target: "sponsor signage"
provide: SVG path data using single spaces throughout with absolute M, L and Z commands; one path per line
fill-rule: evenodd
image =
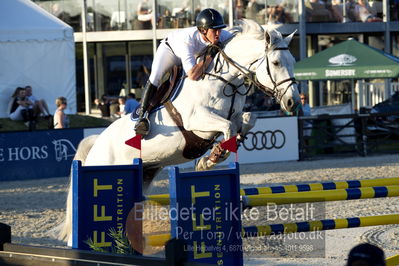
M 238 150 L 238 160 L 241 164 L 250 163 L 257 163 L 281 161 L 299 160 L 298 137 L 298 126 L 297 117 L 293 116 L 293 117 L 259 118 L 258 118 L 255 125 L 247 135 L 247 137 Z M 231 155 L 223 164 L 234 162 L 235 158 Z
M 239 172 L 238 163 L 230 164 L 230 169 L 208 171 L 180 173 L 177 167 L 170 170 L 170 179 L 171 215 L 172 238 L 173 237 L 183 240 L 186 244 L 185 248 L 188 253 L 188 259 L 193 262 L 221 265 L 242 265 L 243 261 L 242 252 L 241 227 L 241 214 L 239 190 L 240 186 L 239 181 Z
M 262 118 L 257 120 L 255 127 L 251 129 L 243 143 L 240 147 L 238 153 L 239 163 L 252 163 L 265 162 L 299 160 L 298 137 L 298 126 L 297 117 L 292 117 Z
M 45 131 L 23 132 L 4 133 L 0 134 L 0 181 L 42 178 L 68 176 L 73 156 L 75 155 L 78 144 L 83 137 L 83 129 L 66 129 L 64 130 L 51 130 Z
M 69 175 L 72 161 L 77 149 L 79 142 L 85 137 L 92 134 L 97 134 L 103 130 L 103 128 L 95 128 L 91 129 L 74 129 L 48 130 L 28 132 L 10 132 L 0 133 L 0 181 L 13 180 L 34 179 L 56 177 L 64 177 Z
M 357 58 L 355 56 L 347 54 L 342 54 L 329 58 L 328 62 L 331 63 L 331 66 L 352 66 L 357 60 Z
M 331 77 L 352 76 L 356 76 L 356 70 L 354 69 L 342 69 L 332 70 L 326 69 L 325 72 L 325 76 L 327 77 Z
M 72 168 L 72 204 L 73 208 L 72 219 L 72 247 L 74 248 L 90 250 L 94 247 L 110 252 L 115 245 L 115 242 L 118 238 L 113 237 L 113 232 L 120 237 L 124 235 L 126 220 L 135 203 L 142 201 L 142 168 L 141 159 L 134 159 L 133 165 L 103 166 L 86 166 L 82 167 L 80 161 L 74 161 Z M 141 232 L 139 227 L 136 232 Z

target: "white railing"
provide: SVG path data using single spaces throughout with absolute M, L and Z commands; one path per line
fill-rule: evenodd
M 364 84 L 363 97 L 363 102 L 364 106 L 368 106 L 370 107 L 375 105 L 387 99 L 393 94 L 397 91 L 399 91 L 399 82 L 392 82 L 390 88 L 390 95 L 386 95 L 384 83 L 369 83 L 365 82 Z
M 398 91 L 399 91 L 399 82 L 397 82 L 393 83 L 395 82 L 391 83 L 391 95 Z
M 385 83 L 366 83 L 365 81 L 364 86 L 364 91 L 363 89 L 364 95 L 364 105 L 367 106 L 373 106 L 378 103 L 381 102 L 386 99 L 384 84 Z

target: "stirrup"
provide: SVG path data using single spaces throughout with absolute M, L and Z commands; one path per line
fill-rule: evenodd
M 136 134 L 139 134 L 143 136 L 147 136 L 149 134 L 150 128 L 150 122 L 148 118 L 147 117 L 143 117 L 137 121 L 134 129 L 135 129 Z

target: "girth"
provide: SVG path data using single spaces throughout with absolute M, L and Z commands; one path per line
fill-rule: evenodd
M 182 133 L 184 137 L 186 142 L 185 146 L 183 150 L 183 157 L 187 159 L 195 159 L 200 157 L 206 153 L 208 149 L 212 146 L 214 140 L 203 139 L 196 135 L 192 131 L 188 131 L 184 128 L 183 121 L 181 115 L 178 111 L 174 106 L 171 101 L 166 101 L 164 105 L 169 114 L 178 127 Z

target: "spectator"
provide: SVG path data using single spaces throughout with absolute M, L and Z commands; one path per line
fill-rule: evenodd
M 37 118 L 41 113 L 45 118 L 47 118 L 51 117 L 48 106 L 45 100 L 43 99 L 38 100 L 35 96 L 32 95 L 32 87 L 30 86 L 26 86 L 25 88 L 27 99 L 33 103 L 30 107 L 31 108 L 33 108 L 34 113 Z
M 237 0 L 236 2 L 235 9 L 235 13 L 237 17 L 237 19 L 241 19 L 245 17 L 244 15 L 244 11 L 245 7 L 244 8 L 245 3 L 244 5 L 244 0 Z
M 127 114 L 131 113 L 136 110 L 136 109 L 139 105 L 139 102 L 137 101 L 134 93 L 129 93 L 127 96 L 127 100 L 126 100 L 124 109 L 124 113 Z
M 110 114 L 111 118 L 115 119 L 120 118 L 119 113 L 118 115 L 119 109 L 119 104 L 117 99 L 115 98 L 109 98 L 108 100 L 109 104 Z
M 65 110 L 67 105 L 67 101 L 65 97 L 58 97 L 55 102 L 57 107 L 57 110 L 55 111 L 54 118 L 54 128 L 56 129 L 69 128 L 69 120 L 68 116 L 64 113 L 64 109 Z
M 371 8 L 367 0 L 358 0 L 354 10 L 355 14 L 357 20 L 363 22 L 382 22 L 382 19 L 373 15 L 371 9 Z
M 118 98 L 119 108 L 119 112 L 117 114 L 120 116 L 118 117 L 122 117 L 126 115 L 125 111 L 125 107 L 126 99 L 125 97 L 120 97 Z
M 311 110 L 310 106 L 307 102 L 307 98 L 305 94 L 303 93 L 301 93 L 300 96 L 302 107 L 304 117 L 305 116 L 311 116 Z
M 310 106 L 307 102 L 307 98 L 305 94 L 301 92 L 300 96 L 302 107 L 303 116 L 311 116 L 311 110 Z M 312 125 L 311 121 L 307 120 L 305 120 L 303 125 L 304 127 L 303 135 L 307 137 L 311 135 L 311 129 Z
M 94 101 L 97 107 L 101 112 L 101 116 L 107 118 L 108 118 L 111 116 L 110 107 L 110 103 L 107 96 L 105 95 L 104 95 L 100 98 L 102 99 L 95 99 Z
M 141 0 L 138 5 L 137 8 L 137 17 L 139 24 L 139 29 L 151 29 L 152 27 L 152 15 L 151 3 L 147 0 Z
M 362 266 L 385 266 L 385 258 L 384 251 L 378 247 L 370 244 L 368 243 L 364 243 L 358 245 L 351 249 L 350 254 L 349 252 L 347 264 L 349 266 L 361 265 Z
M 268 23 L 280 24 L 291 23 L 293 22 L 293 20 L 290 14 L 286 12 L 283 6 L 282 1 L 283 0 L 277 0 L 275 6 L 271 6 L 267 8 L 268 14 Z
M 334 18 L 331 11 L 329 10 L 324 2 L 320 0 L 307 0 L 305 1 L 306 13 L 306 20 L 309 22 L 330 22 L 334 20 Z
M 27 98 L 26 96 L 26 92 L 24 88 L 18 87 L 13 94 L 10 102 L 9 109 L 9 115 L 10 119 L 15 121 L 22 120 L 24 121 L 26 126 L 28 126 L 29 130 L 30 131 L 34 130 L 36 125 L 36 118 L 32 109 L 29 108 L 29 107 L 31 103 Z
M 245 10 L 245 17 L 249 19 L 256 20 L 254 21 L 260 22 L 258 21 L 257 20 L 258 16 L 258 12 L 259 12 L 261 8 L 259 4 L 258 4 L 256 0 L 250 0 L 247 5 L 247 6 Z
M 399 19 L 399 0 L 392 0 L 391 2 L 390 0 L 391 7 L 390 5 L 391 17 L 391 21 L 398 21 Z

